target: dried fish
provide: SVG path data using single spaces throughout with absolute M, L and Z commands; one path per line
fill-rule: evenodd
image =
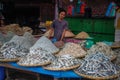
M 57 54 L 59 55 L 70 54 L 71 56 L 78 57 L 82 57 L 86 55 L 86 51 L 82 49 L 82 47 L 78 44 L 72 43 L 68 42 L 70 43 L 66 43 L 64 48 Z
M 15 34 L 13 32 L 9 31 L 8 30 L 7 34 L 0 33 L 0 41 L 2 45 L 6 42 L 7 42 L 12 39 L 12 38 Z
M 111 48 L 106 44 L 102 42 L 98 42 L 90 48 L 87 52 L 87 54 L 89 54 L 99 52 L 104 53 L 104 54 L 112 59 L 115 55 Z
M 47 51 L 51 53 L 55 53 L 59 51 L 59 50 L 47 37 L 43 36 L 38 40 L 37 41 L 30 49 L 30 51 L 31 51 L 38 48 L 42 48 L 42 49 Z
M 39 52 L 37 53 L 30 53 L 26 56 L 25 57 L 20 59 L 18 63 L 20 65 L 29 66 L 33 65 L 32 66 L 36 65 L 40 65 L 50 62 L 52 62 L 55 58 L 51 53 L 47 53 L 49 52 L 41 49 L 35 51 Z
M 0 58 L 2 59 L 6 59 L 17 58 L 24 56 L 29 52 L 29 50 L 20 46 L 19 46 L 13 42 L 9 43 L 5 43 L 1 48 L 0 54 L 1 54 Z
M 23 37 L 25 36 L 19 36 L 15 35 L 10 41 L 5 43 L 0 49 L 0 54 L 1 54 L 0 58 L 2 59 L 6 59 L 19 58 L 24 56 L 28 54 L 29 52 L 29 48 L 34 44 L 32 43 L 31 45 L 30 41 L 27 36 Z M 29 34 L 28 36 L 30 36 Z
M 96 77 L 102 77 L 111 76 L 115 75 L 119 73 L 120 67 L 114 64 L 110 61 L 109 57 L 105 56 L 104 53 L 97 52 L 96 54 L 91 54 L 86 56 L 83 63 L 82 64 L 79 68 L 75 69 L 75 72 L 86 75 Z
M 117 54 L 117 58 L 112 62 L 118 65 L 120 65 L 120 48 L 115 48 L 111 50 L 115 51 L 114 52 L 116 56 Z
M 51 68 L 56 70 L 60 70 L 62 68 L 66 68 L 67 69 L 68 68 L 69 70 L 69 67 L 76 66 L 76 65 L 80 65 L 82 62 L 83 61 L 79 59 L 72 56 L 68 54 L 66 55 L 59 56 L 49 65 L 45 66 L 46 68 L 44 69 Z

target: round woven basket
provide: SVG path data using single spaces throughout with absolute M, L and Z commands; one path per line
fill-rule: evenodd
M 111 46 L 111 48 L 120 48 L 120 46 Z
M 99 80 L 103 80 L 116 78 L 120 75 L 120 72 L 117 74 L 110 76 L 100 77 L 96 77 L 83 74 L 80 73 L 74 70 L 74 72 L 83 77 L 90 79 Z
M 15 58 L 11 59 L 0 59 L 0 62 L 15 62 L 19 61 L 19 58 Z
M 76 58 L 81 58 L 85 57 L 86 54 L 80 55 L 82 54 L 78 55 L 72 54 L 73 55 L 69 54 L 72 56 Z M 59 54 L 55 54 L 55 56 L 60 56 L 65 54 L 61 54 L 57 53 Z
M 63 71 L 74 69 L 80 66 L 78 63 L 77 65 L 69 67 L 56 68 L 52 67 L 43 67 L 44 69 L 56 71 L 62 70 Z
M 28 67 L 33 67 L 40 66 L 44 66 L 50 64 L 52 62 L 48 61 L 50 62 L 46 62 L 41 64 L 28 64 L 30 65 L 26 64 L 21 64 L 17 63 L 18 65 Z

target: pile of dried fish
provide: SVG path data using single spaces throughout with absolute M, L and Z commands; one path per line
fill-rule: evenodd
M 112 61 L 116 56 L 110 47 L 106 44 L 102 42 L 99 42 L 97 43 L 90 48 L 87 52 L 87 54 L 89 54 L 99 52 L 103 53 L 107 56 L 111 58 Z
M 120 48 L 114 48 L 113 50 L 117 56 L 117 57 L 113 62 L 118 65 L 120 65 Z
M 9 42 L 11 43 L 6 43 L 2 46 L 0 50 L 1 50 L 0 53 L 0 59 L 12 59 L 21 57 L 26 55 L 29 51 L 28 49 L 24 48 L 19 45 L 18 45 L 13 42 Z
M 24 38 L 22 46 L 28 49 L 30 49 L 30 47 L 32 47 L 35 43 L 36 41 L 34 37 L 31 33 L 27 32 L 25 32 L 23 36 Z
M 29 52 L 29 48 L 34 44 L 32 43 L 31 43 L 30 39 L 33 39 L 29 37 L 31 36 L 28 34 L 25 35 L 27 36 L 19 36 L 15 35 L 10 41 L 5 43 L 0 49 L 0 58 L 3 59 L 12 59 L 22 57 L 28 54 Z
M 7 31 L 7 34 L 0 33 L 0 42 L 1 44 L 0 45 L 2 45 L 6 42 L 7 42 L 12 39 L 12 38 L 15 34 L 14 33 L 9 31 L 8 33 Z
M 111 76 L 116 75 L 118 76 L 120 68 L 119 66 L 118 68 L 118 66 L 111 63 L 109 58 L 102 53 L 97 52 L 99 53 L 89 55 L 85 57 L 85 60 L 79 68 L 75 69 L 75 72 L 80 75 L 86 75 L 92 78 L 97 78 L 95 79 L 100 78 L 107 77 Z
M 38 50 L 36 50 L 36 53 L 30 53 L 26 56 L 25 57 L 20 59 L 18 63 L 19 65 L 24 66 L 42 66 L 48 64 L 50 64 L 55 58 L 51 53 L 47 53 L 49 52 L 41 49 Z
M 16 44 L 21 46 L 27 49 L 28 49 L 33 46 L 33 45 L 35 42 L 33 38 L 31 36 L 33 35 L 28 35 L 31 33 L 27 33 L 23 36 L 19 36 L 15 35 L 9 42 L 13 42 L 16 43 Z M 30 41 L 30 39 L 31 39 L 31 40 Z M 31 41 L 32 40 L 34 41 Z
M 55 53 L 59 51 L 59 50 L 47 37 L 43 36 L 38 40 L 37 40 L 35 44 L 30 48 L 30 52 L 31 51 L 38 48 L 42 48 L 42 49 L 47 51 L 51 53 Z
M 67 70 L 75 68 L 80 66 L 80 65 L 82 61 L 81 60 L 67 54 L 68 55 L 63 55 L 56 58 L 51 64 L 44 67 L 45 69 L 52 70 Z
M 7 42 L 11 40 L 15 35 L 16 34 L 10 31 L 8 31 L 6 35 L 4 35 L 4 38 L 5 36 L 4 41 Z
M 59 55 L 69 54 L 75 57 L 82 57 L 86 55 L 86 51 L 82 49 L 82 48 L 79 44 L 71 43 L 66 43 L 64 47 L 58 54 Z
M 86 44 L 87 40 L 81 40 L 79 43 L 81 47 L 85 47 L 85 42 Z
M 29 54 L 39 54 L 40 53 L 41 55 L 41 50 L 45 51 L 41 48 L 37 48 L 35 49 L 31 49 Z M 46 53 L 50 54 L 52 53 L 45 50 L 46 52 Z
M 0 42 L 3 43 L 5 42 L 5 38 L 1 32 L 0 34 Z

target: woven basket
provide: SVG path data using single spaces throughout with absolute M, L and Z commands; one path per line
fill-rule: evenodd
M 120 46 L 111 46 L 111 48 L 120 48 Z
M 48 61 L 50 62 L 46 62 L 41 64 L 30 64 L 32 65 L 25 64 L 21 64 L 17 63 L 18 65 L 27 67 L 31 67 L 42 66 L 50 64 L 52 62 Z
M 80 55 L 82 54 L 78 55 L 71 54 L 67 53 L 70 55 L 76 58 L 82 58 L 86 56 L 86 54 Z M 59 51 L 58 54 L 54 55 L 56 56 L 60 56 L 65 54 L 59 54 Z
M 90 79 L 99 80 L 103 80 L 116 78 L 120 75 L 120 71 L 118 74 L 111 76 L 100 77 L 96 77 L 83 74 L 80 73 L 74 70 L 74 72 L 83 77 Z
M 20 60 L 18 58 L 14 58 L 12 59 L 0 59 L 0 62 L 15 62 Z
M 48 67 L 43 67 L 44 69 L 56 71 L 62 70 L 63 71 L 74 69 L 80 66 L 78 63 L 77 65 L 69 67 L 58 68 Z

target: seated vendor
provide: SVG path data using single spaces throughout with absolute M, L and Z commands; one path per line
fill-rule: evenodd
M 62 8 L 59 12 L 59 14 L 58 19 L 54 20 L 51 26 L 52 28 L 52 32 L 51 30 L 50 36 L 54 31 L 54 35 L 52 41 L 54 42 L 58 41 L 62 41 L 65 35 L 65 32 L 68 28 L 68 22 L 65 20 L 64 19 L 66 15 L 66 11 L 63 9 Z

